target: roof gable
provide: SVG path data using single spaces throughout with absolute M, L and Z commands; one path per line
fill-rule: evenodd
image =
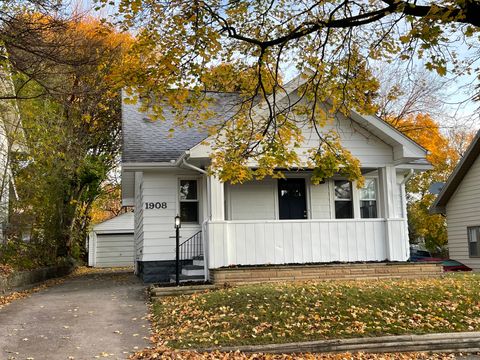
M 463 157 L 457 165 L 447 181 L 445 185 L 433 204 L 430 209 L 430 213 L 440 213 L 445 214 L 446 210 L 446 205 L 459 186 L 466 175 L 480 154 L 480 130 L 479 130 Z
M 127 212 L 122 214 L 121 214 L 112 218 L 95 225 L 92 231 L 99 232 L 118 231 L 133 232 L 134 228 L 134 212 Z
M 164 111 L 165 120 L 150 121 L 147 114 L 140 111 L 140 105 L 130 105 L 122 103 L 123 143 L 122 162 L 130 164 L 135 163 L 175 163 L 186 151 L 192 151 L 192 157 L 196 150 L 203 156 L 207 156 L 208 149 L 200 143 L 208 137 L 206 131 L 202 131 L 195 127 L 176 127 L 173 133 L 169 130 L 174 128 L 174 113 L 166 107 Z M 376 116 L 364 115 L 352 110 L 349 117 L 361 127 L 393 148 L 393 160 L 403 164 L 420 159 L 425 161 L 426 150 L 390 125 Z M 208 92 L 208 97 L 213 100 L 209 108 L 216 115 L 210 120 L 212 124 L 231 118 L 235 113 L 240 100 L 239 94 L 232 93 Z M 294 92 L 305 82 L 305 78 L 302 74 L 285 84 L 285 96 Z M 263 113 L 262 102 L 254 106 L 253 112 Z

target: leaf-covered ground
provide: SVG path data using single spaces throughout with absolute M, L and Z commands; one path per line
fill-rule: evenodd
M 219 352 L 205 353 L 200 353 L 193 351 L 177 351 L 166 348 L 157 348 L 155 349 L 147 349 L 136 353 L 129 359 L 136 360 L 167 359 L 186 360 L 279 360 L 428 360 L 447 360 L 456 359 L 456 356 L 452 354 L 431 354 L 418 352 L 416 353 L 400 353 L 378 354 L 371 354 L 359 353 L 353 354 L 349 353 L 331 354 L 294 354 L 296 355 L 282 354 L 275 355 L 271 354 L 248 354 L 237 352 L 223 353 Z
M 194 295 L 163 298 L 152 305 L 155 330 L 154 340 L 158 343 L 176 348 L 201 348 L 213 346 L 277 343 L 351 337 L 445 332 L 480 331 L 480 275 L 455 275 L 436 279 L 408 280 L 389 280 L 354 282 L 295 283 L 250 285 L 219 290 Z

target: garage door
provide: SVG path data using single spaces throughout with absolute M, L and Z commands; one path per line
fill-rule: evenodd
M 133 234 L 97 234 L 96 263 L 96 267 L 114 267 L 133 266 L 134 262 L 133 249 L 134 245 L 133 241 L 134 237 Z

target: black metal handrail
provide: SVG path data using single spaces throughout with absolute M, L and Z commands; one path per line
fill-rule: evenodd
M 193 260 L 194 258 L 203 256 L 203 248 L 202 235 L 202 231 L 200 230 L 189 238 L 183 242 L 179 246 L 179 260 L 182 261 L 189 260 Z

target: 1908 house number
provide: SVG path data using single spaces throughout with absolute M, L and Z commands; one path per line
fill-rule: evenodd
M 167 203 L 165 202 L 146 202 L 145 205 L 145 209 L 167 209 Z

